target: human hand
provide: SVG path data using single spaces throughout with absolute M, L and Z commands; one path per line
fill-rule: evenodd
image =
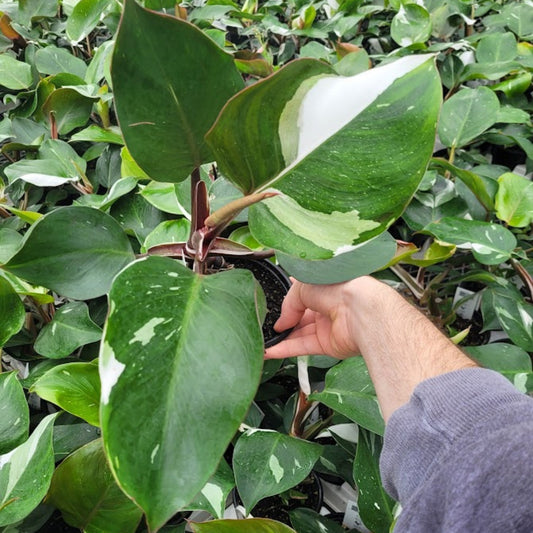
M 371 278 L 365 277 L 347 282 L 331 285 L 314 285 L 301 283 L 295 280 L 283 302 L 281 315 L 275 326 L 276 331 L 282 331 L 294 326 L 293 330 L 285 340 L 266 350 L 265 358 L 280 358 L 314 354 L 327 355 L 342 359 L 360 354 L 357 339 L 358 335 L 354 311 L 358 294 L 370 285 L 378 283 Z

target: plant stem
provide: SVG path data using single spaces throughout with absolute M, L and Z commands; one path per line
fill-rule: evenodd
M 520 277 L 524 283 L 527 288 L 529 295 L 530 300 L 533 300 L 533 278 L 529 273 L 519 262 L 512 258 L 510 261 L 514 269 Z

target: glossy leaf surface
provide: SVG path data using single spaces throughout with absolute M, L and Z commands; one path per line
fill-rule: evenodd
M 191 523 L 194 533 L 297 533 L 292 529 L 286 525 L 276 521 L 268 519 L 257 519 L 239 520 L 218 520 L 201 523 Z
M 504 173 L 498 180 L 499 187 L 495 199 L 496 215 L 502 220 L 514 227 L 526 227 L 533 222 L 533 182 L 521 176 L 511 173 Z
M 29 412 L 23 388 L 17 378 L 16 373 L 10 372 L 0 373 L 0 454 L 5 454 L 24 442 L 28 438 L 29 420 Z
M 325 389 L 319 393 L 310 394 L 310 400 L 317 400 L 354 421 L 361 426 L 382 436 L 384 429 L 384 423 L 380 412 L 374 387 L 363 359 L 360 357 L 348 359 L 331 368 L 326 375 Z
M 278 130 L 287 167 L 261 188 L 280 193 L 249 208 L 249 222 L 252 233 L 263 245 L 306 259 L 327 259 L 351 250 L 353 246 L 383 232 L 402 212 L 422 178 L 432 150 L 441 89 L 432 59 L 422 56 L 411 56 L 352 77 L 322 77 L 309 87 L 304 83 L 296 97 L 286 107 Z M 239 145 L 239 151 L 246 152 L 245 147 Z
M 230 56 L 199 30 L 185 21 L 148 11 L 138 6 L 134 0 L 127 0 L 115 47 L 112 72 L 113 83 L 117 112 L 124 138 L 131 154 L 140 167 L 153 179 L 166 182 L 178 182 L 184 180 L 194 168 L 213 159 L 211 151 L 204 142 L 204 135 L 211 126 L 227 99 L 243 87 L 243 82 Z M 172 150 L 160 150 L 172 139 Z
M 25 311 L 23 303 L 11 284 L 8 280 L 0 276 L 0 322 L 1 326 L 0 333 L 0 348 L 6 343 L 12 335 L 16 334 L 22 328 L 25 318 Z
M 42 328 L 35 342 L 34 347 L 37 353 L 46 357 L 55 358 L 63 358 L 68 356 L 77 348 L 86 344 L 99 341 L 102 335 L 102 330 L 90 319 L 87 305 L 83 302 L 70 302 L 56 310 L 53 320 Z
M 56 291 L 61 295 L 79 299 L 93 298 L 105 294 L 109 289 L 113 276 L 134 258 L 128 239 L 116 221 L 108 215 L 95 209 L 84 207 L 62 207 L 40 218 L 25 235 L 22 248 L 9 261 L 3 268 L 30 282 L 45 286 Z M 61 240 L 55 237 L 61 233 Z
M 325 260 L 302 260 L 289 255 L 280 253 L 276 254 L 279 264 L 291 275 L 300 281 L 308 283 L 322 284 L 337 283 L 372 273 L 386 265 L 393 257 L 396 251 L 396 242 L 387 231 L 376 237 L 358 246 L 353 250 Z
M 380 437 L 365 430 L 360 430 L 353 470 L 355 482 L 359 490 L 358 505 L 361 518 L 366 526 L 375 533 L 389 533 L 393 518 L 393 511 L 394 502 L 385 491 L 382 485 L 379 468 L 379 459 L 382 445 Z
M 321 454 L 321 446 L 313 443 L 273 431 L 251 429 L 241 435 L 235 446 L 233 457 L 233 467 L 237 489 L 248 514 L 261 499 L 281 493 L 293 487 L 304 480 L 309 474 L 313 466 Z
M 22 519 L 34 509 L 44 497 L 48 489 L 54 468 L 54 461 L 52 445 L 52 435 L 53 423 L 58 414 L 52 414 L 43 419 L 26 442 L 6 454 L 0 455 L 0 526 L 10 524 Z
M 460 147 L 466 145 L 486 130 L 496 122 L 500 105 L 497 97 L 493 91 L 486 87 L 479 87 L 475 89 L 465 88 L 454 95 L 443 104 L 438 129 L 438 134 L 441 141 L 446 147 Z
M 512 233 L 504 227 L 496 224 L 484 222 L 449 217 L 431 223 L 424 228 L 424 232 L 432 234 L 441 241 L 456 245 L 460 248 L 472 249 L 472 253 L 480 263 L 490 265 L 497 265 L 509 259 L 513 250 L 517 244 L 516 239 Z
M 100 379 L 98 373 L 98 366 L 93 363 L 76 362 L 58 365 L 49 370 L 32 385 L 31 390 L 44 399 L 56 404 L 62 409 L 85 420 L 95 426 L 99 426 Z
M 48 497 L 48 501 L 62 512 L 64 518 L 67 523 L 80 529 L 87 533 L 135 533 L 143 512 L 122 492 L 117 484 L 107 463 L 102 444 L 101 439 L 97 439 L 80 448 L 62 462 L 56 470 L 53 476 Z
M 152 256 L 134 263 L 117 275 L 110 296 L 110 309 L 100 359 L 100 372 L 102 387 L 101 423 L 107 454 L 120 485 L 146 512 L 151 529 L 157 528 L 195 497 L 214 473 L 226 447 L 247 412 L 259 382 L 263 356 L 263 344 L 257 309 L 264 297 L 250 272 L 238 269 L 207 276 L 197 276 L 179 262 L 168 258 Z M 122 436 L 132 432 L 138 437 L 127 444 Z M 205 324 L 210 324 L 207 336 Z

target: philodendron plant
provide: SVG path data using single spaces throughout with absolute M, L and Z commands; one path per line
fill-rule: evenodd
M 104 212 L 106 205 L 75 205 L 56 209 L 35 221 L 15 254 L 2 266 L 8 274 L 51 288 L 63 299 L 91 300 L 108 293 L 109 308 L 99 355 L 99 382 L 94 362 L 56 366 L 33 384 L 34 392 L 102 429 L 103 444 L 95 440 L 68 457 L 57 470 L 48 497 L 77 526 L 90 531 L 80 520 L 81 500 L 73 510 L 61 503 L 72 488 L 68 481 L 82 464 L 85 477 L 109 468 L 101 486 L 128 495 L 116 506 L 123 519 L 115 531 L 133 531 L 144 512 L 149 531 L 156 532 L 180 509 L 204 508 L 219 516 L 226 496 L 223 480 L 232 477 L 222 456 L 244 423 L 260 382 L 263 364 L 262 320 L 266 309 L 262 291 L 249 270 L 226 268 L 216 257 L 276 255 L 278 262 L 299 280 L 334 283 L 385 266 L 396 252 L 396 243 L 385 231 L 402 213 L 420 183 L 431 156 L 441 99 L 441 84 L 432 55 L 408 55 L 351 77 L 340 76 L 330 65 L 310 58 L 293 61 L 263 80 L 246 85 L 232 58 L 204 33 L 184 20 L 152 12 L 126 0 L 112 60 L 113 93 L 121 131 L 146 196 L 170 187 L 183 192 L 181 183 L 190 180 L 190 208 L 177 200 L 171 211 L 177 215 L 165 234 L 135 257 L 127 235 L 113 217 Z M 273 493 L 288 489 L 305 478 L 321 453 L 319 446 L 276 432 L 250 429 L 236 442 L 234 464 L 237 485 L 248 512 L 263 494 L 256 490 L 261 484 Z M 71 319 L 85 324 L 86 343 L 98 340 L 102 332 L 90 324 L 84 303 L 72 301 L 60 308 L 40 340 L 40 353 L 47 353 L 47 338 L 68 327 Z M 0 502 L 0 526 L 26 517 L 43 495 L 20 507 L 8 472 L 6 496 Z M 233 221 L 245 219 L 258 251 L 220 235 Z M 364 427 L 379 433 L 383 427 L 356 402 L 345 414 Z M 99 400 L 85 403 L 59 393 L 61 379 L 80 384 L 79 397 Z M 51 417 L 31 439 L 49 438 Z M 42 265 L 55 257 L 55 269 L 43 274 Z M 144 234 L 142 206 L 136 231 Z M 19 467 L 27 453 L 23 450 L 15 454 Z M 63 346 L 64 357 L 78 346 Z M 364 373 L 360 359 L 352 369 Z M 208 524 L 196 526 L 198 531 L 210 531 Z M 2 518 L 3 509 L 13 511 L 9 518 Z M 23 312 L 15 315 L 14 332 Z M 12 459 L 3 455 L 0 465 Z

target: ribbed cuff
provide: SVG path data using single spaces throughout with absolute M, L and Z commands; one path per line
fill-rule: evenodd
M 384 444 L 380 461 L 380 467 L 384 487 L 391 496 L 402 503 L 406 502 L 421 483 L 430 475 L 434 466 L 456 440 L 471 431 L 483 421 L 493 416 L 494 411 L 517 401 L 523 401 L 524 396 L 504 377 L 493 371 L 480 368 L 467 368 L 444 374 L 424 381 L 417 386 L 408 403 L 394 412 L 386 427 Z

